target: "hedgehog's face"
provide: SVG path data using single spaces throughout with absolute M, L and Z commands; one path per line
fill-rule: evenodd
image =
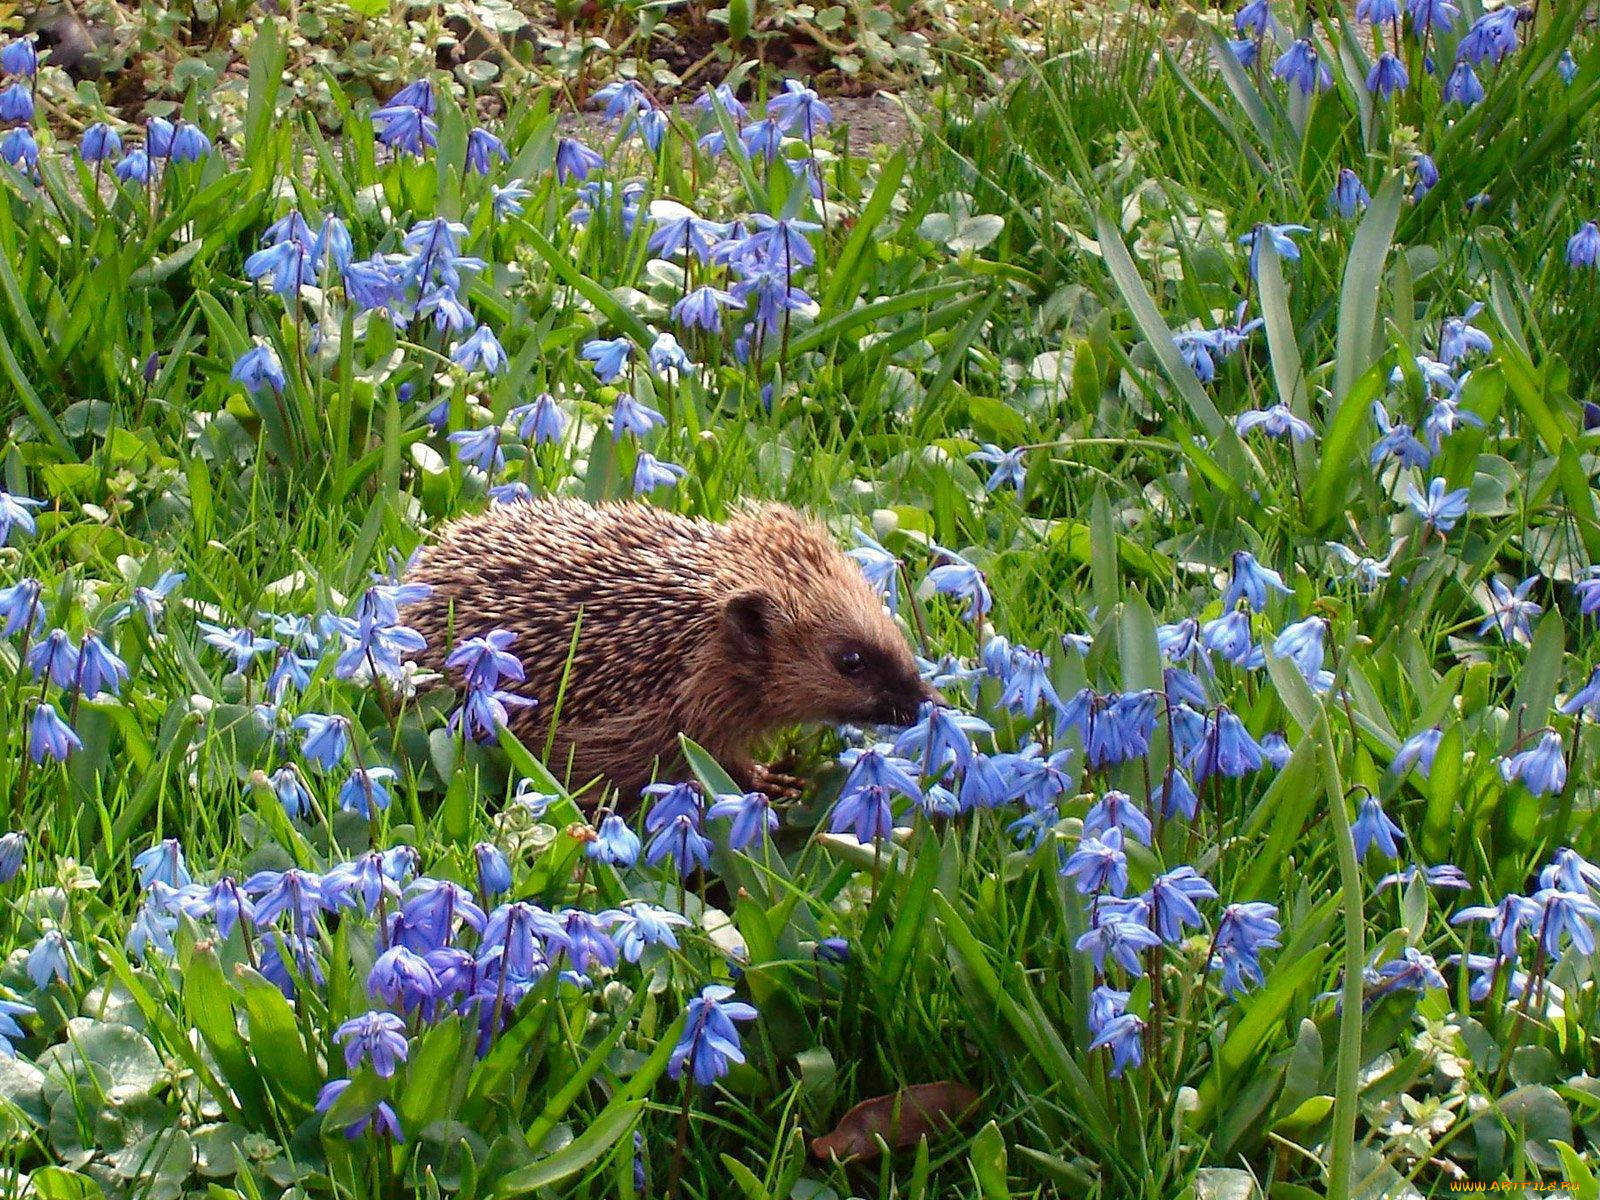
M 863 587 L 834 594 L 820 612 L 798 614 L 787 610 L 765 591 L 740 592 L 728 601 L 725 613 L 731 644 L 741 663 L 750 665 L 775 720 L 784 723 L 828 722 L 839 723 L 907 724 L 916 720 L 921 704 L 942 699 L 919 675 L 915 660 L 901 634 L 876 597 Z

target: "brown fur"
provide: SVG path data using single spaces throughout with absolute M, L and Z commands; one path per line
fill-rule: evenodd
M 823 528 L 780 506 L 766 507 L 721 524 L 687 518 L 636 502 L 593 506 L 568 499 L 503 505 L 449 524 L 420 555 L 408 578 L 433 585 L 431 597 L 408 607 L 402 618 L 428 638 L 424 662 L 437 670 L 455 642 L 499 628 L 512 629 L 527 681 L 510 687 L 540 703 L 512 713 L 512 730 L 536 753 L 543 751 L 563 676 L 567 678 L 548 766 L 575 790 L 603 778 L 628 802 L 654 777 L 680 773 L 679 732 L 710 750 L 743 787 L 754 785 L 751 745 L 763 735 L 786 726 L 812 722 L 909 721 L 920 701 L 935 696 L 920 679 L 906 641 L 859 571 Z M 839 654 L 857 651 L 866 665 L 851 675 L 840 669 Z M 581 624 L 569 674 L 566 665 L 580 611 Z

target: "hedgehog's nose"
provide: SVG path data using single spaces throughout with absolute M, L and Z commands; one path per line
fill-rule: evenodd
M 920 680 L 920 702 L 931 703 L 939 707 L 948 707 L 949 703 L 939 690 L 926 680 Z

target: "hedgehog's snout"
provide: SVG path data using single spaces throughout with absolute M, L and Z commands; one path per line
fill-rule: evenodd
M 907 725 L 918 721 L 922 704 L 931 703 L 942 706 L 945 702 L 941 694 L 919 676 L 913 675 L 907 678 L 896 679 L 890 687 L 885 689 L 872 719 L 875 723 L 895 725 Z

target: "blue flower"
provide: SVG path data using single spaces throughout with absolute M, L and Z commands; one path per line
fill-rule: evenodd
M 1123 850 L 1123 834 L 1119 827 L 1106 828 L 1099 837 L 1089 835 L 1086 825 L 1085 835 L 1075 850 L 1063 863 L 1060 873 L 1064 876 L 1075 879 L 1077 889 L 1082 895 L 1106 892 L 1120 897 L 1128 886 L 1128 869 L 1126 856 Z
M 26 1032 L 15 1018 L 37 1015 L 34 1006 L 15 1001 L 0 999 L 0 1053 L 10 1057 L 16 1057 L 14 1042 L 27 1036 Z
M 511 179 L 504 185 L 490 185 L 493 215 L 500 221 L 522 213 L 525 200 L 532 194 L 521 179 Z
M 624 337 L 610 340 L 591 340 L 582 347 L 581 356 L 594 364 L 594 370 L 601 383 L 609 383 L 619 376 L 632 355 L 633 348 L 631 342 Z
M 1495 65 L 1517 48 L 1516 25 L 1523 15 L 1517 5 L 1507 5 L 1476 19 L 1457 47 L 1457 61 L 1478 64 L 1485 62 Z
M 708 869 L 713 846 L 699 831 L 696 819 L 686 814 L 679 814 L 657 831 L 646 849 L 646 862 L 650 865 L 657 865 L 670 857 L 681 876 L 687 877 L 697 869 Z
M 1260 50 L 1260 45 L 1257 41 L 1250 39 L 1228 39 L 1226 45 L 1229 52 L 1242 68 L 1253 68 L 1259 60 Z
M 450 361 L 471 371 L 484 370 L 491 374 L 499 374 L 506 369 L 506 352 L 488 325 L 480 325 L 471 336 L 450 351 Z
M 1272 12 L 1270 0 L 1249 0 L 1234 16 L 1235 31 L 1241 35 L 1249 34 L 1257 40 L 1275 34 L 1278 28 L 1278 24 Z
M 691 106 L 696 113 L 706 115 L 718 109 L 729 115 L 736 124 L 748 117 L 748 110 L 738 99 L 731 85 L 725 82 L 713 88 L 705 88 Z
M 117 164 L 114 170 L 115 177 L 124 182 L 132 182 L 140 184 L 148 183 L 151 177 L 151 166 L 147 151 L 142 148 L 133 148 Z
M 1205 732 L 1187 760 L 1187 764 L 1197 782 L 1202 782 L 1212 774 L 1218 773 L 1228 777 L 1238 777 L 1260 769 L 1263 762 L 1259 745 L 1253 739 L 1238 716 L 1224 706 L 1220 706 L 1206 721 Z
M 1273 650 L 1275 656 L 1290 659 L 1308 680 L 1315 680 L 1321 671 L 1324 657 L 1323 641 L 1327 628 L 1327 623 L 1322 617 L 1312 616 L 1285 627 L 1275 640 Z
M 612 937 L 622 957 L 630 962 L 638 963 L 648 947 L 657 945 L 676 950 L 680 946 L 673 929 L 688 926 L 691 922 L 681 914 L 640 901 L 630 901 L 625 908 L 614 914 Z
M 245 352 L 236 362 L 231 373 L 232 380 L 242 384 L 250 394 L 256 394 L 269 387 L 275 392 L 281 395 L 286 385 L 286 377 L 278 357 L 269 345 L 260 344 Z
M 1570 942 L 1572 949 L 1583 956 L 1592 955 L 1596 949 L 1595 926 L 1600 923 L 1600 908 L 1586 891 L 1570 891 L 1547 887 L 1536 892 L 1530 899 L 1541 911 L 1535 922 L 1541 947 L 1551 962 L 1560 959 L 1564 942 Z
M 13 529 L 19 529 L 32 536 L 37 532 L 35 512 L 43 506 L 43 502 L 24 496 L 16 495 L 0 490 L 0 546 L 8 543 Z M 36 582 L 30 599 L 36 603 L 38 595 Z M 7 636 L 12 631 L 8 618 Z M 13 596 L 12 603 L 17 601 Z
M 396 1014 L 382 1011 L 370 1011 L 345 1021 L 334 1033 L 334 1040 L 343 1045 L 346 1067 L 353 1075 L 364 1061 L 369 1061 L 378 1077 L 391 1078 L 400 1064 L 406 1061 L 409 1049 L 404 1021 Z
M 1363 860 L 1370 849 L 1374 846 L 1386 857 L 1394 859 L 1399 857 L 1399 841 L 1404 839 L 1404 833 L 1387 815 L 1376 797 L 1368 796 L 1362 802 L 1351 828 L 1357 860 Z
M 593 94 L 592 99 L 595 104 L 604 108 L 605 117 L 613 121 L 621 121 L 643 106 L 649 104 L 649 98 L 643 86 L 637 80 L 626 79 L 615 81 L 600 88 Z
M 1401 957 L 1380 965 L 1374 970 L 1375 982 L 1367 996 L 1368 1003 L 1387 995 L 1404 990 L 1419 992 L 1429 989 L 1444 989 L 1446 984 L 1432 957 L 1419 951 L 1414 947 L 1407 947 Z
M 1577 74 L 1578 66 L 1569 49 L 1564 49 L 1557 63 L 1557 69 L 1564 83 L 1571 85 Z
M 994 468 L 985 485 L 986 491 L 993 492 L 1004 486 L 1013 486 L 1019 501 L 1023 495 L 1026 479 L 1026 468 L 1024 460 L 1028 448 L 1020 447 L 1005 452 L 994 444 L 984 444 L 981 449 L 968 455 L 969 460 L 991 464 Z
M 722 330 L 722 308 L 743 308 L 742 302 L 730 292 L 708 284 L 693 289 L 674 305 L 671 312 L 674 321 L 685 330 L 699 328 L 711 334 L 720 334 Z
M 0 884 L 8 883 L 18 875 L 25 861 L 27 846 L 27 834 L 19 832 L 10 832 L 0 837 Z
M 1408 500 L 1413 510 L 1422 521 L 1444 533 L 1452 531 L 1456 524 L 1468 512 L 1469 492 L 1464 488 L 1448 492 L 1446 481 L 1436 476 L 1428 485 L 1426 495 L 1418 491 L 1414 484 L 1408 486 Z
M 517 434 L 524 441 L 535 445 L 560 442 L 566 427 L 566 416 L 550 393 L 541 393 L 529 404 L 512 408 L 507 415 L 509 420 L 517 423 Z
M 170 595 L 187 577 L 185 573 L 166 571 L 161 574 L 152 586 L 137 586 L 133 589 L 132 598 L 133 604 L 144 613 L 149 630 L 154 634 L 156 623 L 165 611 L 165 601 Z M 9 635 L 10 629 L 9 622 L 5 632 Z
M 857 547 L 845 553 L 857 563 L 868 583 L 877 594 L 883 597 L 891 611 L 897 610 L 900 561 L 870 536 L 858 529 L 854 535 Z M 1600 610 L 1600 568 L 1596 568 L 1595 586 L 1595 608 Z
M 767 100 L 766 113 L 785 132 L 796 132 L 810 142 L 818 130 L 831 124 L 833 119 L 831 110 L 815 91 L 796 80 L 791 79 L 784 82 L 784 92 Z
M 334 270 L 342 273 L 352 265 L 354 247 L 348 228 L 342 220 L 330 213 L 325 216 L 311 247 L 313 262 L 320 265 L 325 259 Z
M 1222 596 L 1222 606 L 1225 611 L 1233 610 L 1242 599 L 1252 611 L 1262 611 L 1266 608 L 1268 588 L 1288 596 L 1293 593 L 1277 572 L 1260 564 L 1253 554 L 1247 551 L 1237 551 L 1232 554 L 1230 581 Z
M 1107 790 L 1083 818 L 1083 834 L 1085 839 L 1100 838 L 1109 831 L 1114 830 L 1147 846 L 1151 844 L 1152 828 L 1150 820 L 1127 793 L 1116 790 Z
M 397 152 L 422 157 L 427 149 L 437 145 L 438 124 L 420 108 L 409 104 L 393 104 L 373 111 L 372 116 L 378 140 Z
M 1452 926 L 1480 920 L 1487 922 L 1487 931 L 1498 947 L 1502 956 L 1513 959 L 1518 955 L 1521 936 L 1533 923 L 1540 914 L 1539 906 L 1526 897 L 1512 893 L 1505 896 L 1495 906 L 1475 906 L 1461 909 L 1449 919 Z
M 11 124 L 30 124 L 34 116 L 34 105 L 32 93 L 29 87 L 19 82 L 0 90 L 0 123 Z
M 97 122 L 85 129 L 80 139 L 79 154 L 86 163 L 97 163 L 106 159 L 115 158 L 122 153 L 122 141 L 116 131 L 103 122 Z
M 1382 877 L 1374 890 L 1381 891 L 1388 887 L 1398 885 L 1408 885 L 1420 875 L 1427 885 L 1458 890 L 1468 890 L 1471 884 L 1460 869 L 1450 864 L 1419 868 L 1414 865 Z
M 1466 107 L 1471 107 L 1483 99 L 1486 93 L 1484 88 L 1473 68 L 1467 61 L 1459 61 L 1451 71 L 1443 86 L 1442 97 L 1444 101 L 1458 103 Z
M 877 842 L 889 836 L 893 828 L 893 817 L 891 803 L 892 793 L 889 788 L 876 784 L 865 784 L 847 788 L 841 795 L 832 812 L 829 828 L 832 833 L 851 832 L 858 841 L 864 844 Z M 915 797 L 920 798 L 921 792 L 919 788 Z
M 1090 1043 L 1090 1050 L 1109 1048 L 1112 1054 L 1112 1063 L 1107 1073 L 1112 1078 L 1120 1078 L 1128 1066 L 1139 1067 L 1143 1061 L 1143 1039 L 1147 1024 L 1142 1019 L 1132 1013 L 1123 1013 L 1108 1021 Z
M 1200 927 L 1203 922 L 1195 901 L 1217 899 L 1216 889 L 1190 866 L 1184 865 L 1156 877 L 1143 898 L 1148 906 L 1151 924 L 1165 941 L 1175 945 L 1183 939 L 1185 927 Z
M 26 971 L 36 988 L 45 991 L 54 981 L 70 985 L 73 972 L 79 965 L 76 951 L 63 933 L 58 930 L 52 930 L 45 933 L 32 948 L 26 957 Z
M 182 888 L 192 883 L 192 877 L 186 865 L 180 843 L 176 839 L 168 838 L 146 849 L 133 859 L 132 866 L 139 874 L 141 887 L 148 890 L 154 885 L 159 884 L 169 888 Z
M 26 77 L 32 77 L 37 70 L 38 58 L 34 40 L 30 35 L 11 40 L 0 48 L 0 73 Z
M 636 462 L 632 485 L 635 494 L 644 494 L 664 486 L 669 487 L 673 486 L 687 474 L 686 469 L 678 465 L 660 460 L 651 454 L 640 451 Z
M 893 745 L 893 754 L 903 760 L 917 762 L 923 775 L 933 777 L 942 776 L 950 765 L 964 771 L 969 766 L 975 752 L 972 743 L 973 735 L 991 734 L 992 730 L 988 723 L 977 717 L 946 706 L 925 702 L 920 707 L 919 720 L 899 735 Z
M 92 699 L 106 691 L 114 695 L 120 694 L 121 686 L 129 677 L 128 668 L 121 658 L 109 649 L 98 635 L 92 632 L 85 636 L 79 655 L 76 683 L 85 697 Z
M 360 1114 L 343 1127 L 346 1139 L 353 1141 L 365 1134 L 369 1128 L 397 1143 L 403 1143 L 404 1139 L 397 1114 L 387 1100 L 379 1099 L 364 1114 Z M 351 1083 L 349 1079 L 330 1080 L 320 1091 L 315 1107 L 317 1112 L 328 1113 Z
M 772 809 L 770 798 L 762 792 L 753 791 L 738 795 L 723 795 L 715 797 L 715 801 L 706 812 L 706 819 L 731 818 L 728 840 L 729 848 L 743 851 L 754 843 L 764 842 L 768 834 L 778 828 L 778 816 Z
M 1164 776 L 1161 789 L 1163 797 L 1163 816 L 1168 817 L 1181 816 L 1187 820 L 1193 820 L 1198 808 L 1198 798 L 1188 779 L 1181 770 L 1169 769 Z
M 1424 195 L 1440 182 L 1440 174 L 1433 159 L 1425 154 L 1417 154 L 1413 160 L 1413 164 L 1416 180 L 1412 195 L 1414 202 L 1420 201 Z
M 783 130 L 775 120 L 769 118 L 749 123 L 739 134 L 739 139 L 747 155 L 751 158 L 759 157 L 770 163 L 777 158 L 781 150 L 783 138 Z
M 436 330 L 457 334 L 474 327 L 477 323 L 470 311 L 460 300 L 453 287 L 442 285 L 431 290 L 421 298 L 416 307 L 416 317 L 422 318 L 432 315 Z
M 256 657 L 270 653 L 278 648 L 279 642 L 258 635 L 248 627 L 226 628 L 202 621 L 196 624 L 202 632 L 202 641 L 213 647 L 233 657 L 233 673 L 245 674 Z
M 35 680 L 47 678 L 60 688 L 72 687 L 76 680 L 79 657 L 77 649 L 64 630 L 56 629 L 28 652 L 25 662 Z
M 618 441 L 625 432 L 641 439 L 654 427 L 665 425 L 666 419 L 660 412 L 645 405 L 628 393 L 621 393 L 617 396 L 612 415 L 613 442 Z
M 1493 341 L 1488 334 L 1468 324 L 1484 308 L 1481 303 L 1475 302 L 1459 317 L 1448 318 L 1442 323 L 1439 341 L 1439 360 L 1448 365 L 1453 365 L 1473 352 L 1490 352 L 1493 348 Z
M 479 889 L 484 896 L 495 896 L 511 889 L 513 879 L 511 867 L 503 852 L 492 843 L 480 842 L 473 846 L 473 852 L 476 863 Z
M 1349 219 L 1370 205 L 1370 194 L 1354 171 L 1348 168 L 1340 168 L 1330 199 L 1331 206 L 1342 218 Z
M 24 126 L 20 126 L 11 130 L 0 143 L 0 158 L 14 166 L 29 172 L 33 171 L 37 164 L 39 153 L 38 145 L 30 129 Z
M 1436 28 L 1447 31 L 1453 28 L 1460 9 L 1452 0 L 1407 0 L 1407 10 L 1413 28 L 1419 38 L 1423 37 Z
M 31 760 L 36 764 L 40 763 L 47 757 L 59 761 L 66 759 L 73 750 L 82 749 L 82 741 L 75 732 L 59 715 L 50 703 L 40 702 L 35 705 L 30 722 L 29 753 Z
M 1282 438 L 1286 436 L 1296 443 L 1302 443 L 1315 437 L 1315 430 L 1309 423 L 1297 417 L 1284 405 L 1280 403 L 1262 411 L 1248 411 L 1235 418 L 1235 429 L 1242 437 L 1258 428 L 1269 436 Z
M 675 381 L 680 374 L 693 371 L 695 366 L 674 336 L 667 331 L 658 334 L 647 354 L 649 364 L 653 373 L 669 382 Z
M 1295 262 L 1302 256 L 1299 247 L 1293 240 L 1293 235 L 1310 232 L 1308 227 L 1296 224 L 1276 224 L 1261 223 L 1238 239 L 1239 244 L 1249 248 L 1249 268 L 1251 277 L 1256 278 L 1258 271 L 1260 246 L 1264 237 L 1282 259 Z
M 687 251 L 703 263 L 710 262 L 713 249 L 727 231 L 727 225 L 701 218 L 684 209 L 681 215 L 654 215 L 650 218 L 657 223 L 657 228 L 648 241 L 647 248 L 651 254 L 669 258 Z
M 731 1064 L 745 1061 L 738 1032 L 732 1022 L 754 1020 L 758 1014 L 750 1004 L 731 1000 L 733 988 L 709 984 L 688 1005 L 682 1033 L 670 1056 L 667 1071 L 672 1079 L 682 1078 L 686 1063 L 690 1068 L 695 1082 L 701 1086 L 708 1086 L 727 1074 Z
M 1594 268 L 1600 261 L 1600 226 L 1593 221 L 1588 221 L 1568 240 L 1566 248 L 1566 258 L 1569 266 L 1576 268 Z
M 849 771 L 841 791 L 848 792 L 858 787 L 875 786 L 915 799 L 920 795 L 915 764 L 894 754 L 894 747 L 887 743 L 877 743 L 868 747 L 848 749 L 839 755 L 839 763 Z
M 367 977 L 368 993 L 409 1012 L 432 1004 L 441 994 L 439 978 L 425 958 L 403 946 L 393 946 L 378 957 Z
M 1403 774 L 1415 764 L 1424 778 L 1428 778 L 1443 735 L 1440 727 L 1434 726 L 1422 730 L 1408 738 L 1402 743 L 1391 764 L 1391 769 L 1397 774 Z
M 1533 747 L 1500 760 L 1500 772 L 1505 782 L 1520 781 L 1534 795 L 1557 795 L 1564 789 L 1567 778 L 1567 767 L 1559 734 L 1547 729 Z
M 1400 0 L 1358 0 L 1355 12 L 1356 20 L 1374 25 L 1391 24 L 1399 21 L 1401 10 Z
M 321 877 L 292 867 L 282 872 L 264 871 L 251 876 L 243 885 L 245 893 L 254 899 L 253 919 L 260 925 L 270 925 L 286 913 L 291 917 L 293 929 L 297 934 L 310 931 L 324 906 Z
M 1091 928 L 1074 941 L 1074 950 L 1090 954 L 1097 972 L 1104 973 L 1107 960 L 1114 961 L 1135 978 L 1144 976 L 1142 953 L 1161 944 L 1161 937 L 1148 926 L 1148 911 L 1142 899 L 1119 901 L 1113 898 L 1101 897 L 1094 903 Z
M 577 140 L 568 138 L 560 138 L 557 143 L 555 165 L 558 181 L 564 183 L 574 180 L 582 181 L 605 164 L 602 156 Z
M 1497 577 L 1491 576 L 1487 582 L 1492 605 L 1490 614 L 1476 631 L 1480 637 L 1492 628 L 1498 628 L 1504 641 L 1532 644 L 1532 620 L 1543 611 L 1541 606 L 1527 597 L 1541 576 L 1536 574 L 1521 581 L 1513 591 Z
M 302 817 L 310 811 L 312 806 L 312 796 L 299 771 L 291 764 L 286 764 L 269 776 L 269 784 L 284 809 L 286 815 L 292 818 Z
M 381 810 L 389 808 L 392 800 L 385 784 L 395 777 L 395 772 L 388 767 L 355 768 L 351 772 L 337 794 L 337 804 L 341 810 L 355 812 L 370 819 L 374 809 Z
M 201 129 L 192 123 L 180 120 L 175 127 L 170 150 L 168 156 L 173 163 L 196 162 L 212 153 L 212 145 L 209 139 Z
M 497 158 L 504 162 L 510 162 L 510 157 L 501 139 L 484 129 L 476 128 L 469 133 L 465 157 L 465 167 L 485 176 L 489 174 L 491 169 L 491 159 Z
M 594 840 L 588 842 L 585 848 L 588 857 L 615 867 L 626 869 L 632 867 L 637 860 L 641 847 L 640 840 L 620 815 L 610 814 L 602 820 Z
M 1273 75 L 1297 86 L 1303 95 L 1309 95 L 1332 87 L 1332 76 L 1328 67 L 1322 63 L 1312 42 L 1307 38 L 1301 38 L 1294 41 L 1275 63 L 1272 71 Z
M 1263 978 L 1259 957 L 1262 950 L 1276 948 L 1281 930 L 1276 907 L 1264 902 L 1246 902 L 1227 905 L 1219 918 L 1213 940 L 1214 953 L 1211 968 L 1222 972 L 1224 991 L 1230 996 L 1248 990 L 1250 984 L 1261 985 Z
M 929 572 L 927 579 L 936 592 L 967 601 L 967 606 L 963 615 L 966 620 L 977 621 L 989 612 L 992 605 L 992 598 L 982 572 L 964 557 L 941 547 L 934 548 L 946 561 Z
M 1372 416 L 1381 436 L 1373 446 L 1369 456 L 1370 465 L 1375 467 L 1387 457 L 1394 456 L 1403 466 L 1420 469 L 1431 463 L 1432 453 L 1413 433 L 1409 425 L 1391 423 L 1387 412 L 1380 401 L 1374 401 L 1372 408 Z
M 501 429 L 497 426 L 491 425 L 483 428 L 456 431 L 448 435 L 447 440 L 457 447 L 457 457 L 460 462 L 491 476 L 498 474 L 505 464 L 505 458 L 501 446 Z
M 306 733 L 300 750 L 307 760 L 315 763 L 323 770 L 332 770 L 342 763 L 347 752 L 352 725 L 349 718 L 335 714 L 306 713 L 295 719 L 291 726 Z

